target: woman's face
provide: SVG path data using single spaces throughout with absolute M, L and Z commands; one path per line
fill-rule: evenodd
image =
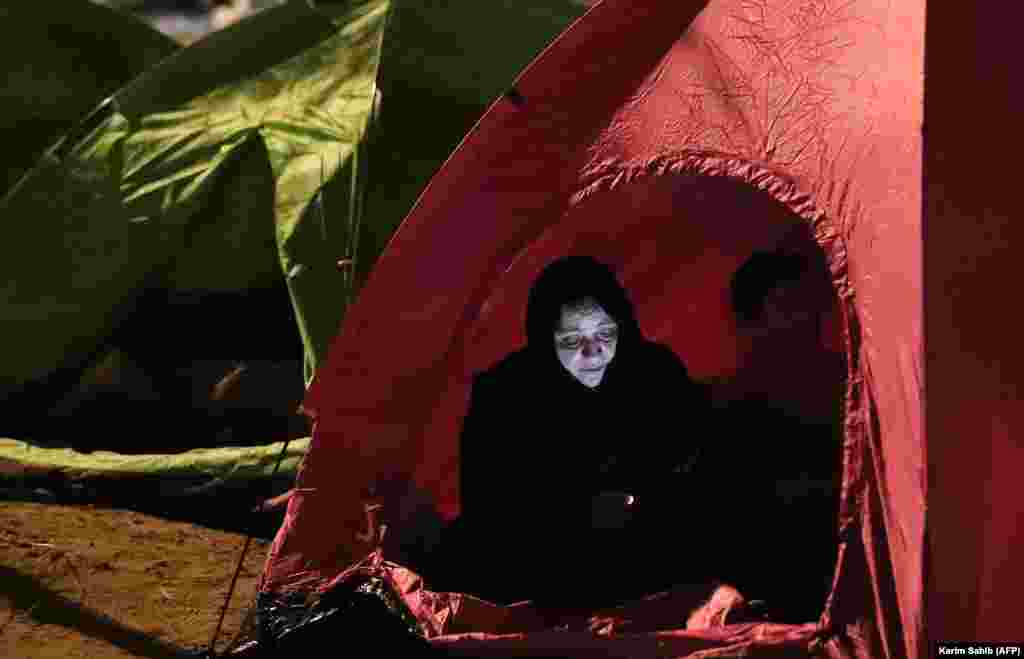
M 612 317 L 593 300 L 589 299 L 574 305 L 564 305 L 561 310 L 559 321 L 554 333 L 554 339 L 557 356 L 563 367 L 576 379 L 589 388 L 597 387 L 601 382 L 608 366 L 614 358 L 618 335 L 618 326 Z

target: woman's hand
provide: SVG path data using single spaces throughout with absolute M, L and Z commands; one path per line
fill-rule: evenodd
M 592 528 L 602 530 L 621 530 L 629 523 L 633 516 L 636 504 L 636 497 L 630 494 L 621 492 L 602 492 L 592 498 Z

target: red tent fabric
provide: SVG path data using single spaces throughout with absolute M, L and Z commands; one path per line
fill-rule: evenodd
M 582 656 L 680 656 L 693 652 L 824 652 L 833 656 L 924 656 L 929 637 L 993 638 L 1006 627 L 1023 569 L 1010 555 L 1022 506 L 1005 486 L 1022 457 L 1011 430 L 1019 417 L 1020 352 L 1012 338 L 989 345 L 978 321 L 960 333 L 964 314 L 985 315 L 991 296 L 943 298 L 942 281 L 975 293 L 1004 280 L 972 271 L 976 257 L 995 258 L 1000 277 L 1010 275 L 1014 264 L 989 233 L 1010 226 L 996 208 L 1017 208 L 1007 172 L 1001 192 L 985 202 L 955 182 L 971 179 L 972 157 L 953 163 L 940 156 L 948 145 L 966 157 L 970 140 L 932 138 L 931 151 L 923 151 L 925 0 L 604 0 L 567 31 L 524 72 L 511 92 L 496 103 L 432 181 L 378 262 L 304 403 L 316 420 L 314 441 L 267 562 L 263 590 L 320 587 L 372 552 L 365 505 L 384 495 L 373 485 L 408 476 L 450 517 L 459 512 L 457 436 L 472 373 L 490 365 L 523 342 L 521 317 L 528 285 L 545 264 L 566 253 L 587 253 L 613 264 L 637 303 L 641 324 L 652 337 L 673 346 L 699 378 L 738 372 L 748 353 L 728 311 L 728 276 L 754 251 L 782 246 L 795 234 L 809 234 L 826 257 L 838 301 L 835 318 L 847 364 L 839 552 L 834 587 L 819 620 L 807 625 L 743 626 L 705 633 L 679 632 L 606 638 L 552 634 L 440 636 L 435 643 L 479 654 L 552 651 Z M 949 351 L 929 374 L 931 442 L 925 443 L 924 299 L 930 304 L 931 348 Z M 823 379 L 805 364 L 782 360 L 791 367 L 778 387 L 813 392 Z M 930 38 L 943 39 L 960 29 L 955 12 L 942 7 L 929 17 Z M 932 84 L 930 102 L 963 107 L 952 82 Z M 952 110 L 932 110 L 942 137 L 961 132 Z M 990 232 L 964 228 L 970 213 Z M 1011 345 L 1015 369 L 998 367 Z M 924 189 L 924 160 L 934 177 Z

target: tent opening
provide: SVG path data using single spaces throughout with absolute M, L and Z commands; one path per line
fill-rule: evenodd
M 720 177 L 675 174 L 643 177 L 585 195 L 553 226 L 518 254 L 487 294 L 464 342 L 465 382 L 523 344 L 522 323 L 528 286 L 549 261 L 566 254 L 587 254 L 610 265 L 631 295 L 644 335 L 671 348 L 711 395 L 711 421 L 701 428 L 684 428 L 689 421 L 680 418 L 680 434 L 702 432 L 710 448 L 700 468 L 714 486 L 706 500 L 678 502 L 681 517 L 696 507 L 719 528 L 698 530 L 705 542 L 717 543 L 720 562 L 707 568 L 707 577 L 733 582 L 748 598 L 764 600 L 776 621 L 803 623 L 819 618 L 831 587 L 836 557 L 846 363 L 840 312 L 827 255 L 816 238 L 813 223 L 747 182 Z M 421 539 L 409 541 L 400 553 L 416 570 L 415 548 L 424 546 Z M 665 533 L 678 533 L 667 522 Z

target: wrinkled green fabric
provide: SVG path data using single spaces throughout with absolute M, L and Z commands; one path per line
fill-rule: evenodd
M 131 307 L 132 296 L 144 287 L 232 291 L 264 286 L 286 276 L 305 347 L 308 381 L 336 334 L 350 297 L 430 178 L 496 97 L 506 91 L 520 71 L 584 9 L 572 0 L 458 0 L 442 3 L 373 0 L 321 3 L 294 0 L 284 6 L 268 10 L 194 44 L 132 82 L 72 134 L 0 206 L 7 240 L 4 260 L 0 260 L 0 307 L 6 324 L 0 349 L 8 388 L 49 375 L 56 367 L 92 350 Z M 379 59 L 382 100 L 378 121 L 369 123 Z M 355 261 L 356 273 L 336 266 L 343 258 Z
M 103 99 L 147 69 L 178 50 L 177 43 L 145 23 L 129 15 L 83 0 L 63 0 L 57 8 L 49 3 L 27 2 L 8 2 L 0 5 L 0 78 L 5 82 L 0 88 L 0 133 L 4 138 L 3 165 L 0 175 L 0 196 L 29 170 L 37 157 Z
M 137 477 L 146 476 L 204 478 L 223 480 L 245 480 L 266 478 L 272 476 L 283 446 L 283 442 L 264 446 L 235 448 L 198 449 L 174 455 L 127 455 L 104 451 L 89 453 L 79 453 L 70 449 L 42 448 L 25 442 L 9 439 L 0 439 L 0 462 L 16 463 L 30 473 L 37 467 L 43 468 L 48 472 L 60 472 L 75 479 L 93 477 Z M 290 442 L 276 474 L 278 476 L 294 476 L 310 444 L 310 437 Z
M 312 323 L 336 330 L 342 311 L 336 301 L 346 282 L 334 264 L 345 247 L 343 231 L 319 232 L 316 239 L 302 238 L 315 231 L 304 224 L 324 219 L 307 212 L 321 186 L 347 162 L 360 141 L 372 105 L 379 52 L 388 6 L 386 0 L 350 1 L 320 11 L 298 2 L 264 13 L 179 53 L 119 92 L 62 142 L 0 204 L 8 239 L 0 271 L 5 327 L 2 358 L 7 376 L 22 381 L 46 375 L 68 355 L 88 349 L 116 323 L 118 307 L 145 285 L 236 291 L 287 272 L 293 299 L 311 311 L 298 314 L 310 364 L 317 364 L 327 340 L 309 330 Z M 245 202 L 272 190 L 269 207 Z

